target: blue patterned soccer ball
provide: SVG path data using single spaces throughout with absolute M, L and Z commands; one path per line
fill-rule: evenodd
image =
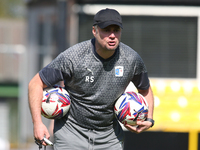
M 114 111 L 117 118 L 122 124 L 129 124 L 135 126 L 137 121 L 143 121 L 147 118 L 148 110 L 148 104 L 146 100 L 141 94 L 134 92 L 124 92 L 126 93 L 122 94 L 116 102 L 114 106 Z
M 64 116 L 66 115 L 69 110 L 71 102 L 71 100 L 69 96 L 69 94 L 65 89 L 60 86 L 54 86 L 50 88 L 48 88 L 43 90 L 43 98 L 42 102 L 41 113 L 45 118 L 52 119 L 59 119 Z

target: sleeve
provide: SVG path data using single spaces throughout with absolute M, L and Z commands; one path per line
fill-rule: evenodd
M 70 64 L 69 62 L 71 61 L 67 61 L 66 57 L 62 56 L 65 55 L 62 53 L 56 57 L 52 62 L 45 67 L 39 71 L 39 73 L 40 77 L 45 84 L 49 87 L 54 85 L 60 81 L 62 81 L 67 78 L 68 78 L 72 77 L 70 75 L 71 69 Z
M 136 61 L 134 68 L 135 68 L 134 71 L 134 75 L 132 81 L 134 83 L 135 87 L 139 89 L 144 90 L 148 89 L 150 85 L 147 71 L 146 67 L 142 59 L 139 55 L 140 54 L 137 54 Z
M 150 85 L 149 82 L 148 76 L 147 73 L 142 73 L 138 75 L 134 75 L 134 76 L 132 80 L 133 84 L 134 82 L 135 87 L 139 89 L 144 90 L 148 89 Z

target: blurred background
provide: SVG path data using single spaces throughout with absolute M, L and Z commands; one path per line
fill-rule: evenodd
M 91 31 L 94 14 L 102 8 L 113 8 L 118 10 L 122 16 L 124 28 L 122 34 L 122 42 L 130 46 L 140 54 L 146 64 L 155 97 L 155 109 L 154 114 L 155 126 L 148 131 L 138 135 L 125 131 L 125 150 L 130 150 L 134 149 L 143 150 L 200 150 L 200 141 L 199 137 L 200 125 L 200 1 L 196 0 L 1 0 L 0 3 L 0 150 L 29 150 L 38 148 L 33 139 L 33 128 L 28 105 L 28 92 L 27 88 L 30 80 L 39 70 L 45 66 L 62 51 L 75 44 L 93 37 Z M 46 125 L 51 131 L 51 125 L 49 120 L 43 118 Z M 131 83 L 127 90 L 135 87 Z

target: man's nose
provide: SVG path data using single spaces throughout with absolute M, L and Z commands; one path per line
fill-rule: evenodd
M 115 38 L 115 33 L 113 32 L 111 32 L 109 37 L 111 38 Z

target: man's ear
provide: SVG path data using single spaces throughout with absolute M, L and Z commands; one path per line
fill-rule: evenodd
M 97 32 L 95 27 L 93 25 L 92 30 L 92 32 L 95 38 L 96 35 L 96 31 Z

